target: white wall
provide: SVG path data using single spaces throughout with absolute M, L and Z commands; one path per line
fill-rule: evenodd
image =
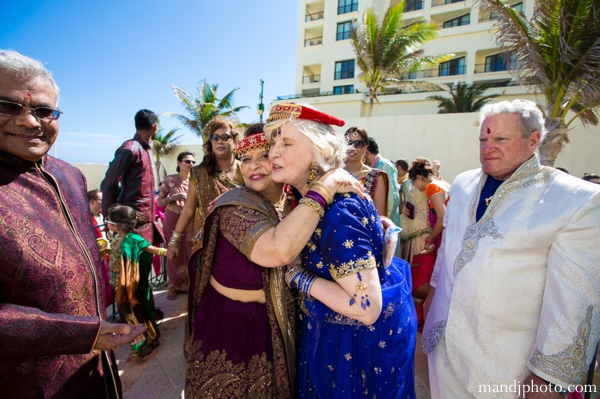
M 346 124 L 342 131 L 352 126 L 361 126 L 377 141 L 382 155 L 393 161 L 399 158 L 405 158 L 410 162 L 419 157 L 426 157 L 432 160 L 438 159 L 442 164 L 441 173 L 444 178 L 451 182 L 460 172 L 479 167 L 478 140 L 477 113 L 455 114 L 399 115 L 394 116 L 356 117 L 345 118 Z M 600 126 L 585 129 L 578 122 L 569 133 L 570 141 L 558 156 L 555 166 L 565 167 L 573 176 L 581 177 L 584 172 L 600 173 L 600 159 L 598 155 L 600 148 Z M 88 189 L 99 188 L 108 165 L 73 164 L 83 171 L 88 181 Z M 202 160 L 203 154 L 201 145 L 181 145 L 176 147 L 172 154 L 163 160 L 168 174 L 176 173 L 176 156 L 183 151 L 193 152 L 198 163 Z

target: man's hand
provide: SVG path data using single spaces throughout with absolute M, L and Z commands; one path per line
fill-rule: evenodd
M 559 399 L 564 398 L 564 395 L 556 392 L 553 387 L 551 388 L 543 379 L 532 373 L 524 380 L 522 388 L 523 394 L 523 398 L 532 399 Z M 539 392 L 525 392 L 523 388 L 531 389 L 532 385 L 536 385 L 542 389 L 536 390 Z
M 102 319 L 101 323 L 99 336 L 93 349 L 104 351 L 113 350 L 122 345 L 130 343 L 135 338 L 146 331 L 146 327 L 141 324 L 134 326 L 130 326 L 127 324 L 114 324 Z

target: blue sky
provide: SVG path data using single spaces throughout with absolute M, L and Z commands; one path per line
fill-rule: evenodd
M 298 2 L 294 0 L 235 0 L 223 1 L 193 0 L 118 0 L 98 1 L 48 0 L 0 0 L 0 48 L 14 50 L 41 61 L 52 71 L 61 91 L 59 108 L 64 112 L 60 120 L 60 131 L 56 146 L 58 157 L 72 163 L 108 163 L 119 145 L 134 134 L 133 115 L 143 107 L 159 113 L 169 111 L 184 113 L 170 86 L 177 85 L 195 96 L 200 79 L 219 84 L 218 92 L 222 95 L 239 86 L 234 98 L 235 106 L 251 106 L 238 115 L 242 122 L 258 122 L 257 108 L 261 79 L 265 80 L 264 101 L 266 105 L 278 96 L 294 94 L 295 52 L 297 38 Z M 167 130 L 180 125 L 175 118 L 161 117 L 162 126 Z M 184 143 L 200 144 L 201 140 L 183 128 Z

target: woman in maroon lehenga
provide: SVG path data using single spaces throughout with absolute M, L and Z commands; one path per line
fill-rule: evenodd
M 204 225 L 203 247 L 196 260 L 190 261 L 189 320 L 191 342 L 188 360 L 185 396 L 191 398 L 292 398 L 294 390 L 293 385 L 295 372 L 294 321 L 294 300 L 285 282 L 285 265 L 292 262 L 301 251 L 317 226 L 319 215 L 311 206 L 300 204 L 292 211 L 290 198 L 283 192 L 283 185 L 271 181 L 271 165 L 268 158 L 268 145 L 262 132 L 262 123 L 248 128 L 246 138 L 237 143 L 237 151 L 241 158 L 241 169 L 246 187 L 230 190 L 217 199 Z M 336 192 L 341 178 L 349 185 L 355 184 L 353 178 L 340 170 L 343 175 L 328 174 L 322 180 L 329 190 Z M 357 183 L 352 191 L 361 190 Z M 279 222 L 286 215 L 285 221 Z
M 166 240 L 170 239 L 174 230 L 188 195 L 190 172 L 195 163 L 194 154 L 190 152 L 181 152 L 177 158 L 177 174 L 167 175 L 161 187 L 158 198 L 158 206 L 166 206 L 164 214 L 163 231 Z M 193 232 L 190 225 L 187 230 L 183 233 L 182 242 L 183 245 L 175 258 L 167 260 L 166 268 L 168 280 L 168 292 L 167 299 L 172 300 L 176 298 L 178 292 L 187 292 L 189 283 L 188 270 L 188 262 L 191 256 L 192 251 L 192 247 L 191 243 Z

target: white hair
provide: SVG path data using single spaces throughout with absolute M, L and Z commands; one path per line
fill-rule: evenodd
M 540 143 L 547 132 L 544 122 L 544 117 L 541 111 L 534 102 L 525 100 L 516 99 L 512 101 L 507 100 L 491 104 L 486 104 L 481 110 L 479 115 L 480 127 L 486 118 L 491 116 L 507 114 L 514 114 L 519 116 L 519 128 L 522 134 L 523 138 L 528 138 L 536 130 L 540 132 Z
M 271 142 L 272 134 L 282 130 L 286 123 L 290 123 L 301 133 L 309 139 L 312 151 L 316 158 L 316 161 L 324 172 L 344 166 L 344 158 L 348 148 L 344 135 L 336 131 L 330 125 L 310 120 L 288 118 L 290 119 L 280 119 L 267 123 L 264 128 L 267 141 Z
M 0 50 L 0 76 L 7 76 L 23 81 L 27 81 L 39 77 L 41 77 L 48 81 L 53 87 L 56 97 L 56 105 L 58 105 L 59 95 L 60 94 L 59 89 L 50 71 L 40 62 L 17 52 L 12 50 Z

